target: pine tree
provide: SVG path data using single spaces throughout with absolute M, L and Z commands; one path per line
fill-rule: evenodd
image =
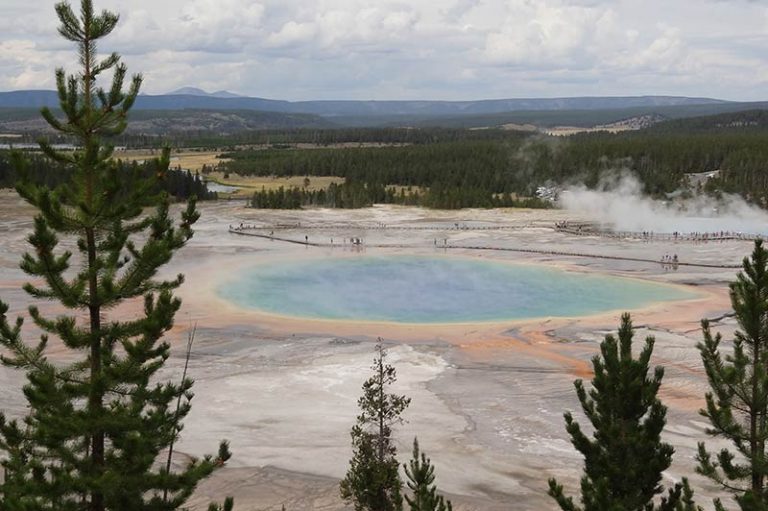
M 353 452 L 349 470 L 340 485 L 340 492 L 343 499 L 353 504 L 356 511 L 398 511 L 402 509 L 402 481 L 399 474 L 399 464 L 396 458 L 396 448 L 392 436 L 392 429 L 395 424 L 402 423 L 402 414 L 410 403 L 410 398 L 388 393 L 386 389 L 396 381 L 396 372 L 393 366 L 386 364 L 386 352 L 380 340 L 376 347 L 377 352 L 372 368 L 375 374 L 363 384 L 363 394 L 357 402 L 361 412 L 351 432 Z
M 199 482 L 230 457 L 226 442 L 221 443 L 218 454 L 193 461 L 177 473 L 160 468 L 160 453 L 176 439 L 189 408 L 192 382 L 187 378 L 179 384 L 155 382 L 155 377 L 169 355 L 170 345 L 161 338 L 171 327 L 180 302 L 171 292 L 183 282 L 183 275 L 171 280 L 157 280 L 157 273 L 192 236 L 192 226 L 199 217 L 192 199 L 183 210 L 177 226 L 170 216 L 168 195 L 155 193 L 169 166 L 169 150 L 156 161 L 154 176 L 148 180 L 135 171 L 126 176 L 112 156 L 114 148 L 106 140 L 125 131 L 127 114 L 136 99 L 143 78 L 134 75 L 127 92 L 122 91 L 127 71 L 114 52 L 99 62 L 95 43 L 115 29 L 119 16 L 107 11 L 95 14 L 91 0 L 82 0 L 79 17 L 65 1 L 54 6 L 60 22 L 59 34 L 77 45 L 81 72 L 68 78 L 61 68 L 55 74 L 63 120 L 46 108 L 41 113 L 55 131 L 78 141 L 79 150 L 62 154 L 43 141 L 40 147 L 48 158 L 71 169 L 72 179 L 55 189 L 32 180 L 21 155 L 14 156 L 20 177 L 16 191 L 37 210 L 33 232 L 28 239 L 33 250 L 23 256 L 21 268 L 35 280 L 23 287 L 33 299 L 55 301 L 66 313 L 49 319 L 35 306 L 29 306 L 29 316 L 43 334 L 36 344 L 22 339 L 22 318 L 12 322 L 7 318 L 8 306 L 0 302 L 0 344 L 4 347 L 3 364 L 26 371 L 25 395 L 29 413 L 19 421 L 0 416 L 0 448 L 5 476 L 0 485 L 0 508 L 12 510 L 103 511 L 173 510 L 182 506 Z M 69 363 L 48 358 L 48 336 L 57 337 L 72 356 Z M 121 322 L 110 312 L 121 304 L 142 304 L 144 310 Z M 96 88 L 96 77 L 107 71 L 114 72 L 110 89 Z M 59 248 L 59 237 L 72 240 L 73 251 Z
M 644 348 L 636 359 L 632 355 L 633 330 L 629 314 L 623 314 L 617 338 L 608 334 L 600 346 L 602 356 L 595 356 L 592 361 L 594 372 L 591 390 L 587 391 L 581 380 L 575 380 L 575 388 L 583 411 L 594 429 L 593 439 L 588 438 L 570 413 L 565 414 L 566 429 L 574 446 L 585 458 L 584 474 L 581 480 L 581 506 L 575 504 L 571 497 L 566 497 L 562 486 L 554 479 L 549 480 L 549 493 L 557 502 L 563 511 L 697 511 L 686 480 L 670 489 L 667 496 L 654 506 L 653 498 L 664 491 L 661 482 L 662 472 L 670 466 L 674 450 L 672 446 L 661 441 L 660 436 L 666 422 L 666 409 L 657 397 L 663 376 L 663 368 L 658 366 L 649 378 L 649 363 L 654 344 L 653 337 L 646 337 Z
M 434 471 L 434 467 L 424 453 L 419 450 L 418 440 L 415 437 L 414 441 L 412 458 L 408 464 L 403 464 L 408 481 L 407 485 L 413 496 L 406 495 L 405 499 L 409 505 L 411 511 L 452 511 L 452 503 L 437 493 L 437 488 L 434 482 L 435 478 Z
M 742 270 L 730 287 L 731 302 L 740 330 L 736 331 L 733 343 L 733 354 L 723 356 L 720 351 L 721 334 L 713 335 L 707 320 L 702 321 L 703 342 L 698 345 L 711 390 L 706 396 L 706 407 L 700 413 L 709 419 L 712 427 L 707 431 L 710 435 L 728 440 L 734 445 L 735 452 L 724 448 L 713 457 L 703 443 L 699 444 L 697 471 L 713 480 L 732 493 L 742 510 L 759 511 L 768 509 L 766 440 L 768 436 L 768 253 L 759 239 L 750 258 L 744 258 Z M 716 500 L 716 508 L 720 510 L 725 508 Z

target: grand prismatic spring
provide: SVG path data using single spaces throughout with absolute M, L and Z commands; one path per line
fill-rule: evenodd
M 266 264 L 248 269 L 234 281 L 226 283 L 218 289 L 222 296 L 242 306 L 268 313 L 317 319 L 380 321 L 403 323 L 463 323 L 512 320 L 548 317 L 568 317 L 583 316 L 615 310 L 630 310 L 644 307 L 653 302 L 695 298 L 694 294 L 679 287 L 632 279 L 565 271 L 538 265 L 513 264 L 468 258 L 429 256 L 352 257 L 348 256 Z

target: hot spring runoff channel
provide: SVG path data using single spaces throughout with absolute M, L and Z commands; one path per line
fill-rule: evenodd
M 403 323 L 438 323 L 487 322 L 546 317 L 585 316 L 613 310 L 629 310 L 641 308 L 654 302 L 691 299 L 697 296 L 678 287 L 616 277 L 578 273 L 532 265 L 523 265 L 462 258 L 407 256 L 363 257 L 319 259 L 263 264 L 240 273 L 237 279 L 221 286 L 218 291 L 221 296 L 243 307 L 276 314 L 317 319 L 379 321 Z

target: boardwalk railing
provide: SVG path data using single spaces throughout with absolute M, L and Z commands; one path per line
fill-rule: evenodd
M 575 227 L 555 227 L 556 231 L 576 236 L 587 236 L 617 239 L 634 239 L 648 241 L 698 242 L 717 241 L 728 241 L 732 240 L 743 241 L 753 241 L 757 239 L 764 239 L 763 235 L 747 233 L 731 232 L 691 233 L 665 233 L 649 232 L 627 231 L 615 231 L 607 230 L 587 229 Z
M 741 264 L 716 264 L 685 262 L 679 262 L 675 263 L 659 261 L 654 259 L 574 252 L 546 250 L 542 249 L 498 247 L 483 246 L 436 244 L 433 248 L 447 250 L 500 251 L 553 256 L 587 258 L 608 260 L 627 261 L 661 264 L 668 267 L 676 267 L 680 266 L 725 269 L 734 269 L 741 268 Z M 242 229 L 230 229 L 230 233 L 238 235 L 256 237 L 281 242 L 316 247 L 338 248 L 345 245 L 339 243 L 322 243 L 306 240 L 299 240 L 252 232 Z M 417 245 L 395 244 L 371 244 L 362 242 L 355 244 L 349 244 L 350 247 L 391 248 L 413 248 Z

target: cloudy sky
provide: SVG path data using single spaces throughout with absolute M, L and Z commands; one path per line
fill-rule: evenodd
M 145 74 L 145 93 L 163 93 L 186 85 L 211 91 L 225 89 L 246 95 L 289 100 L 322 99 L 462 99 L 660 94 L 713 97 L 736 100 L 768 100 L 768 0 L 216 0 L 95 0 L 95 6 L 120 12 L 120 27 L 101 45 L 104 51 L 120 51 L 131 71 Z M 72 48 L 57 36 L 53 0 L 1 0 L 0 5 L 0 90 L 51 88 L 54 67 L 72 66 Z

